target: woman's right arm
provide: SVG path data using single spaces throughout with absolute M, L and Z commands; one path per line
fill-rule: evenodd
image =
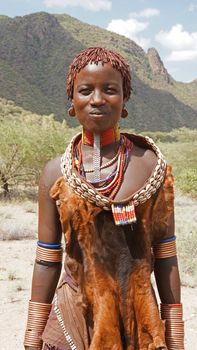
M 57 209 L 54 200 L 50 197 L 49 192 L 53 184 L 60 175 L 61 177 L 60 168 L 60 158 L 56 158 L 47 164 L 42 174 L 39 185 L 39 196 L 38 201 L 39 205 L 38 220 L 38 241 L 49 245 L 54 244 L 56 245 L 61 243 L 62 232 Z M 35 261 L 32 281 L 31 300 L 31 308 L 37 307 L 41 309 L 43 304 L 51 304 L 53 299 L 61 271 L 61 262 L 54 262 L 52 258 L 47 256 L 47 262 L 44 257 Z M 34 329 L 33 323 L 37 323 L 39 328 L 40 315 L 44 312 L 41 310 L 36 313 L 35 319 L 32 321 L 30 317 L 28 325 L 32 322 L 32 332 L 30 334 L 30 339 Z M 25 345 L 25 350 L 36 350 L 41 349 L 41 346 L 35 346 L 32 341 L 33 346 Z M 43 248 L 44 254 L 47 255 L 51 250 Z M 47 310 L 51 306 L 46 305 Z M 46 310 L 45 315 L 45 318 L 48 311 Z

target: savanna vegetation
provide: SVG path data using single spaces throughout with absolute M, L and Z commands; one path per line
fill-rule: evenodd
M 12 101 L 7 101 L 4 99 L 0 99 L 0 106 L 0 183 L 4 198 L 10 198 L 17 188 L 24 189 L 28 187 L 34 187 L 38 185 L 40 174 L 47 161 L 60 154 L 62 154 L 69 139 L 76 130 L 68 128 L 65 121 L 61 123 L 54 120 L 54 115 L 44 116 L 40 116 L 24 110 L 20 107 L 16 106 Z

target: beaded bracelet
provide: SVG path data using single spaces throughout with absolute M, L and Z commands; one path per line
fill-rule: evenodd
M 55 249 L 60 249 L 62 246 L 62 244 L 60 243 L 57 244 L 45 243 L 38 241 L 37 242 L 37 246 L 44 247 L 42 248 Z
M 162 259 L 176 256 L 176 236 L 173 236 L 166 239 L 162 240 L 158 243 L 153 246 L 153 251 L 155 259 Z
M 29 301 L 28 315 L 27 324 L 24 341 L 24 346 L 37 347 L 38 349 L 42 349 L 42 342 L 43 344 L 41 337 L 47 322 L 48 318 L 52 305 L 52 304 L 39 303 L 37 302 Z
M 161 304 L 161 318 L 167 322 L 165 322 L 166 330 L 166 342 L 168 350 L 184 350 L 184 326 L 183 315 L 182 304 Z

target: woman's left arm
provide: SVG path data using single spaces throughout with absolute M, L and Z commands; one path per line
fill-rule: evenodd
M 176 252 L 176 239 L 174 231 L 174 211 L 169 218 L 168 231 L 166 238 L 154 247 L 155 262 L 154 267 L 154 272 L 155 276 L 161 303 L 168 304 L 176 304 L 181 302 L 180 277 L 179 275 L 178 260 Z
M 184 327 L 182 311 L 181 296 L 181 287 L 178 264 L 178 260 L 176 252 L 176 238 L 174 234 L 174 211 L 169 218 L 168 231 L 166 236 L 164 240 L 160 241 L 154 248 L 155 261 L 154 268 L 154 272 L 158 290 L 161 302 L 161 317 L 166 320 L 166 342 L 169 350 L 173 349 L 180 350 L 184 350 Z

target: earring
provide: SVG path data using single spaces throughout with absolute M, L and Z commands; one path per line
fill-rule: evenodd
M 71 106 L 68 110 L 68 113 L 69 117 L 75 117 L 75 111 L 74 106 L 72 103 Z
M 123 118 L 127 118 L 128 114 L 128 112 L 126 108 L 124 107 L 122 111 L 121 117 Z

